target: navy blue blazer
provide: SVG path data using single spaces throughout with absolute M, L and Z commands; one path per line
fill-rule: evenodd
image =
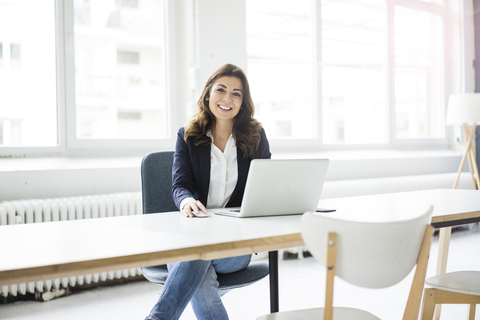
M 172 194 L 175 204 L 179 208 L 181 201 L 187 197 L 192 197 L 200 201 L 206 206 L 210 182 L 211 154 L 211 144 L 202 146 L 193 146 L 193 138 L 184 139 L 184 129 L 183 127 L 178 130 L 172 172 Z M 237 145 L 238 180 L 235 188 L 229 201 L 226 206 L 229 207 L 237 207 L 241 205 L 250 164 L 253 159 L 258 159 L 271 158 L 269 144 L 263 127 L 261 133 L 261 140 L 258 148 L 248 157 L 244 157 L 243 153 Z

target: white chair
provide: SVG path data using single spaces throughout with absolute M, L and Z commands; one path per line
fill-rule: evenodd
M 417 265 L 404 314 L 403 320 L 410 320 L 418 318 L 433 230 L 430 223 L 433 206 L 408 220 L 385 222 L 364 222 L 336 219 L 334 214 L 330 214 L 306 212 L 301 219 L 301 227 L 303 240 L 315 259 L 327 268 L 326 284 L 325 307 L 274 313 L 259 318 L 256 320 L 313 319 L 333 320 L 346 319 L 379 320 L 375 315 L 363 310 L 344 307 L 333 307 L 333 292 L 335 275 L 352 284 L 367 288 L 383 288 L 391 286 L 403 280 L 413 269 Z
M 435 276 L 426 280 L 426 284 L 432 288 L 426 288 L 425 291 L 422 310 L 422 320 L 429 320 L 433 319 L 436 304 L 468 304 L 469 306 L 467 320 L 474 320 L 475 316 L 476 304 L 480 304 L 480 271 L 458 271 L 456 272 L 451 272 Z

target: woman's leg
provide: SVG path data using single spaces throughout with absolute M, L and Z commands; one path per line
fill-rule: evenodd
M 230 273 L 239 271 L 247 267 L 251 260 L 251 254 L 247 254 L 249 255 L 244 255 L 240 256 L 225 258 L 211 261 L 214 268 L 217 273 Z
M 203 281 L 208 270 L 213 261 L 194 260 L 196 261 L 190 261 L 167 264 L 169 272 L 168 276 L 161 295 L 157 302 L 146 319 L 163 320 L 174 320 L 179 319 L 185 308 L 192 298 Z
M 221 296 L 218 287 L 217 275 L 212 265 L 210 266 L 201 284 L 191 300 L 191 304 L 194 312 L 198 320 L 229 320 L 228 315 L 221 299 Z
M 212 264 L 208 269 L 203 281 L 191 300 L 192 307 L 198 320 L 228 320 L 228 315 L 221 300 L 221 296 L 218 288 L 217 273 L 229 273 L 241 270 L 248 266 L 252 255 L 241 256 L 214 260 L 213 259 Z
M 185 308 L 190 300 L 197 319 L 202 320 L 227 320 L 228 316 L 221 300 L 218 288 L 217 273 L 229 273 L 238 271 L 244 269 L 250 263 L 251 255 L 227 258 L 210 261 L 198 260 L 168 264 L 169 274 L 160 298 L 146 319 L 162 320 L 179 319 Z

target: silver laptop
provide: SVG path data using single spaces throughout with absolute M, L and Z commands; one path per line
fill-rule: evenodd
M 275 216 L 282 215 L 302 214 L 307 211 L 315 211 L 319 202 L 329 163 L 329 159 L 298 159 L 286 160 L 256 159 L 251 162 L 241 207 L 235 208 L 214 208 L 208 210 L 216 214 L 237 217 Z

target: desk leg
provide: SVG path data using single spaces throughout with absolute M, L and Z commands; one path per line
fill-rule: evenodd
M 270 289 L 270 309 L 271 313 L 278 312 L 279 310 L 279 298 L 278 275 L 278 251 L 269 251 L 269 267 Z
M 439 229 L 439 249 L 438 253 L 437 262 L 436 275 L 442 274 L 446 273 L 446 271 L 448 256 L 449 247 L 451 234 L 451 227 L 448 227 Z M 440 320 L 441 308 L 441 304 L 436 305 L 433 320 Z

